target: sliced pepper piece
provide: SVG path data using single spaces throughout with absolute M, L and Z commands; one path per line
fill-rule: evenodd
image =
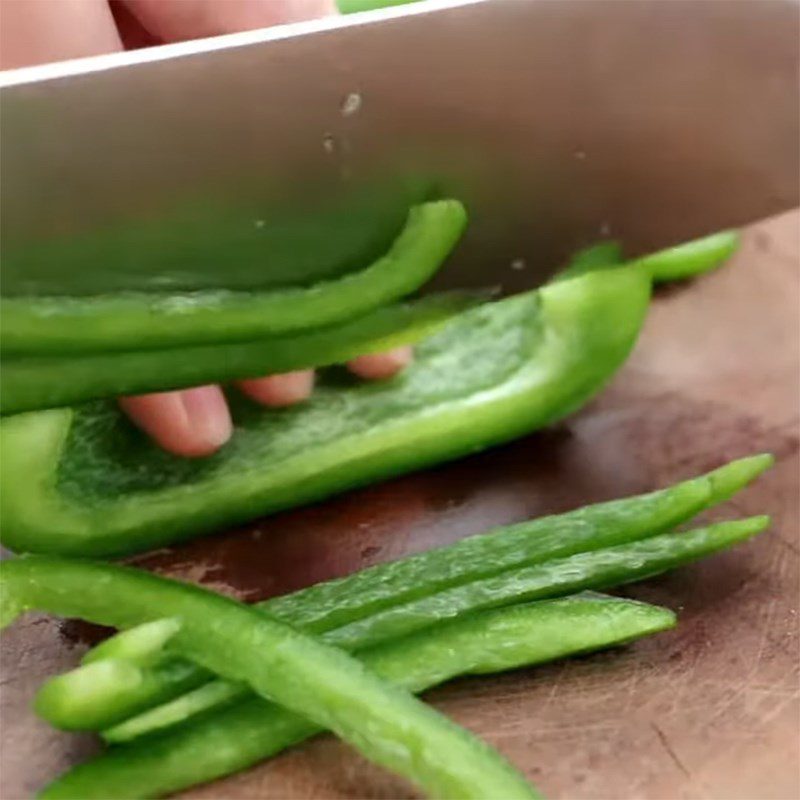
M 254 607 L 309 632 L 323 634 L 392 607 L 500 573 L 558 558 L 653 536 L 676 527 L 698 513 L 730 497 L 773 463 L 771 455 L 763 454 L 733 461 L 711 472 L 655 492 L 594 505 L 561 514 L 510 525 L 439 548 L 371 568 L 260 603 Z M 52 678 L 43 685 L 37 697 L 37 712 L 53 725 L 66 730 L 96 730 L 108 728 L 132 716 L 176 697 L 176 715 L 189 716 L 186 706 L 197 711 L 228 701 L 231 693 L 215 684 L 213 689 L 202 688 L 183 699 L 182 693 L 212 678 L 203 669 L 165 654 L 165 658 L 141 674 L 138 684 L 125 677 L 115 687 L 107 674 L 100 684 L 75 674 L 82 668 Z M 82 663 L 108 658 L 123 658 L 130 649 L 128 642 L 140 630 L 136 628 L 113 636 L 86 654 Z M 61 699 L 57 702 L 38 702 L 45 692 Z M 150 643 L 154 637 L 149 629 L 136 639 Z M 366 637 L 353 644 L 359 651 L 372 642 Z M 168 712 L 163 705 L 156 727 L 164 723 Z M 187 687 L 193 669 L 197 681 Z
M 66 405 L 93 399 L 181 388 L 341 363 L 362 354 L 384 351 L 401 345 L 412 344 L 431 334 L 449 319 L 478 302 L 479 293 L 453 293 L 432 296 L 418 301 L 379 308 L 355 319 L 335 325 L 250 341 L 177 347 L 167 349 L 57 355 L 53 356 L 12 356 L 3 358 L 3 379 L 0 383 L 0 413 L 7 414 Z
M 233 403 L 235 430 L 229 445 L 205 460 L 188 460 L 166 455 L 137 432 L 113 404 L 107 402 L 5 417 L 0 423 L 4 468 L 0 474 L 0 520 L 4 545 L 14 550 L 92 556 L 116 556 L 145 550 L 263 514 L 314 501 L 355 486 L 461 456 L 520 436 L 572 413 L 599 390 L 624 361 L 636 339 L 647 310 L 651 283 L 647 273 L 622 266 L 585 272 L 530 293 L 467 311 L 418 347 L 415 362 L 399 376 L 383 383 L 360 384 L 336 372 L 326 377 L 305 405 L 280 411 L 263 411 L 244 401 Z
M 610 647 L 674 626 L 675 614 L 665 609 L 618 598 L 586 595 L 492 610 L 451 621 L 362 653 L 359 658 L 382 678 L 417 693 L 459 675 L 497 672 L 537 664 L 578 653 Z M 320 731 L 318 727 L 284 709 L 257 699 L 250 698 L 162 734 L 128 745 L 115 747 L 64 774 L 38 796 L 52 800 L 106 800 L 110 797 L 125 800 L 159 797 L 242 770 Z
M 235 601 L 200 588 L 127 567 L 44 556 L 27 556 L 0 563 L 0 617 L 5 625 L 24 611 L 33 609 L 122 628 L 170 616 L 181 621 L 170 643 L 176 652 L 233 681 L 246 682 L 258 695 L 276 702 L 340 736 L 368 758 L 418 784 L 432 796 L 444 798 L 531 798 L 539 796 L 521 775 L 488 746 L 411 695 L 379 679 L 354 658 Z
M 22 353 L 41 357 L 58 353 L 128 351 L 182 345 L 217 344 L 222 342 L 241 341 L 333 324 L 356 317 L 411 293 L 432 276 L 460 238 L 466 224 L 466 211 L 457 200 L 438 200 L 412 207 L 406 225 L 388 252 L 371 265 L 359 271 L 307 287 L 260 292 L 204 291 L 177 294 L 131 293 L 91 297 L 13 297 L 0 300 L 0 344 L 4 355 Z

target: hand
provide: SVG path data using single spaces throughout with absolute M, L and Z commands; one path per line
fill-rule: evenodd
M 0 67 L 5 69 L 118 51 L 129 48 L 223 34 L 327 15 L 336 11 L 332 0 L 0 0 Z M 232 434 L 232 422 L 224 395 L 219 386 L 203 386 L 190 389 L 121 398 L 118 403 L 134 423 L 168 451 L 184 457 L 205 457 L 221 447 Z M 244 394 L 266 407 L 283 407 L 307 399 L 313 390 L 314 371 L 309 370 L 240 381 L 236 385 Z M 347 367 L 358 376 L 369 380 L 391 377 L 412 360 L 412 348 L 405 347 L 381 354 L 364 356 L 351 361 Z

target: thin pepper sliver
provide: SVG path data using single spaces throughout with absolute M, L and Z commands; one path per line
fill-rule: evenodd
M 320 634 L 387 609 L 437 592 L 524 566 L 652 536 L 674 528 L 701 511 L 727 499 L 773 464 L 773 459 L 768 453 L 736 460 L 706 474 L 651 493 L 593 505 L 565 513 L 509 525 L 438 548 L 271 599 L 255 607 L 303 630 Z M 124 678 L 114 686 L 111 672 L 104 672 L 98 681 L 76 675 L 84 667 L 46 681 L 39 693 L 54 696 L 58 701 L 37 702 L 37 711 L 54 726 L 69 730 L 95 730 L 106 728 L 196 688 L 211 676 L 197 666 L 168 656 L 141 672 L 138 683 Z M 83 664 L 110 657 L 124 657 L 125 643 L 139 629 L 133 629 L 112 637 L 84 656 Z M 204 709 L 229 699 L 230 694 L 216 683 L 214 689 L 192 691 L 192 697 L 178 703 Z M 353 644 L 359 649 L 370 645 L 369 637 Z M 177 715 L 189 715 L 179 706 Z M 170 622 L 161 620 L 159 631 Z M 153 641 L 149 630 L 145 641 Z
M 15 551 L 103 557 L 143 551 L 264 514 L 314 501 L 349 488 L 461 456 L 514 438 L 567 416 L 598 391 L 625 360 L 636 339 L 647 310 L 651 284 L 648 274 L 622 266 L 588 271 L 529 294 L 485 305 L 459 316 L 418 347 L 414 363 L 394 380 L 366 385 L 356 383 L 335 372 L 321 381 L 311 400 L 299 407 L 272 413 L 242 401 L 233 403 L 235 430 L 230 443 L 211 458 L 190 461 L 163 454 L 134 429 L 113 404 L 105 403 L 4 417 L 0 424 L 4 468 L 0 474 L 0 525 L 3 545 Z
M 328 325 L 348 320 L 410 294 L 432 276 L 457 242 L 466 226 L 466 210 L 457 200 L 438 200 L 415 206 L 409 212 L 407 224 L 387 253 L 368 267 L 335 279 L 317 283 L 309 287 L 258 292 L 204 291 L 178 294 L 130 293 L 89 297 L 13 297 L 0 300 L 0 344 L 4 356 L 11 354 L 46 355 L 69 352 L 102 352 L 241 341 Z
M 527 666 L 582 652 L 609 647 L 674 626 L 674 614 L 666 609 L 621 599 L 587 595 L 486 611 L 455 620 L 360 654 L 360 658 L 381 677 L 416 693 L 461 674 L 483 674 Z M 50 785 L 38 796 L 52 800 L 108 800 L 136 800 L 162 796 L 242 770 L 320 731 L 313 724 L 273 704 L 250 698 L 159 735 L 113 748 L 94 759 L 75 767 Z
M 180 654 L 229 679 L 246 683 L 257 693 L 336 733 L 372 760 L 415 782 L 435 798 L 530 798 L 538 796 L 529 784 L 492 749 L 407 693 L 380 680 L 355 659 L 227 597 L 127 567 L 51 557 L 29 556 L 0 563 L 0 618 L 5 625 L 24 611 L 34 609 L 116 627 L 125 628 L 169 616 L 181 621 L 170 645 Z

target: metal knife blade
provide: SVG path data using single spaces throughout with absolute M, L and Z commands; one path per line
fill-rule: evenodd
M 409 204 L 435 194 L 463 199 L 472 217 L 468 236 L 432 286 L 444 288 L 496 285 L 510 292 L 536 286 L 574 249 L 606 237 L 617 238 L 632 255 L 767 216 L 798 205 L 798 49 L 799 0 L 697 2 L 693 0 L 436 0 L 398 8 L 6 73 L 0 79 L 0 141 L 2 164 L 2 294 L 7 295 L 283 286 L 333 276 L 379 255 L 400 227 Z

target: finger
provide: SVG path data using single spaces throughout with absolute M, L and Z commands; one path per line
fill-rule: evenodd
M 360 356 L 348 362 L 348 369 L 357 376 L 369 380 L 378 380 L 390 378 L 409 365 L 413 360 L 413 349 L 409 346 L 403 346 L 386 352 Z
M 243 393 L 261 405 L 278 408 L 293 405 L 309 398 L 313 390 L 315 375 L 314 370 L 301 370 L 262 378 L 239 381 L 237 385 Z
M 176 455 L 187 457 L 200 457 L 209 455 L 217 450 L 230 438 L 232 431 L 232 422 L 224 395 L 218 386 L 204 386 L 186 390 L 147 394 L 118 399 L 120 406 L 135 424 L 164 449 Z
M 113 52 L 121 50 L 122 46 L 109 6 L 105 0 L 12 0 L 4 2 L 0 0 L 0 68 L 7 69 Z
M 213 36 L 320 17 L 335 13 L 334 0 L 223 0 L 124 0 L 125 4 L 151 34 L 167 42 Z

